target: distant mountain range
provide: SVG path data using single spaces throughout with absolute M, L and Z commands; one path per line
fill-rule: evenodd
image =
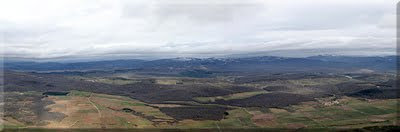
M 133 69 L 145 69 L 150 70 L 154 69 L 161 70 L 176 70 L 180 71 L 191 70 L 218 71 L 229 71 L 252 72 L 269 72 L 292 71 L 353 71 L 362 69 L 366 69 L 374 71 L 396 71 L 396 60 L 397 56 L 373 57 L 334 56 L 315 56 L 303 58 L 293 58 L 269 56 L 264 56 L 260 57 L 234 58 L 180 58 L 151 60 L 140 60 L 136 59 L 126 60 L 114 60 L 104 61 L 82 62 L 68 63 L 50 62 L 16 61 L 4 61 L 4 68 L 7 70 L 34 71 L 73 71 L 96 70 L 110 70 Z

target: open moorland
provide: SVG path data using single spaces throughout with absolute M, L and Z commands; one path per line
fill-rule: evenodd
M 5 117 L 1 120 L 3 129 L 24 128 L 99 128 L 103 129 L 120 128 L 177 128 L 181 129 L 194 128 L 209 128 L 216 129 L 239 128 L 272 128 L 293 129 L 316 128 L 367 128 L 381 126 L 397 126 L 397 103 L 396 74 L 390 70 L 386 71 L 360 69 L 353 71 L 305 71 L 301 72 L 297 71 L 259 72 L 230 71 L 216 72 L 211 68 L 177 68 L 161 69 L 152 67 L 152 69 L 128 69 L 71 71 L 67 70 L 55 71 L 51 70 L 47 71 L 24 71 L 12 69 L 3 71 L 4 101 L 1 105 L 5 110 L 0 113 Z

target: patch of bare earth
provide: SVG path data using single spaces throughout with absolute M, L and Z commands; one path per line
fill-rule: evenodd
M 273 126 L 277 125 L 277 121 L 276 123 L 275 118 L 273 114 L 257 114 L 259 115 L 254 115 L 251 119 L 255 125 L 256 123 L 256 125 L 261 127 L 266 126 Z
M 97 111 L 91 110 L 94 109 L 92 105 L 88 102 L 86 97 L 71 97 L 71 99 L 63 100 L 64 99 L 59 99 L 56 97 L 49 97 L 50 100 L 54 101 L 54 103 L 46 107 L 50 109 L 50 112 L 58 112 L 64 114 L 68 116 L 60 121 L 47 121 L 50 123 L 43 127 L 48 128 L 83 128 L 81 127 L 90 128 L 96 128 L 100 127 L 100 119 L 99 119 Z M 89 111 L 87 112 L 81 112 L 83 111 Z M 93 111 L 95 112 L 90 112 Z
M 304 124 L 300 123 L 289 123 L 291 124 L 287 124 L 287 127 L 291 129 L 296 129 L 305 128 L 306 126 Z

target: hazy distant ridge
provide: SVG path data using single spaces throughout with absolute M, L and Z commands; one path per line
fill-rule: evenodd
M 197 69 L 221 71 L 243 71 L 266 70 L 310 70 L 328 70 L 361 69 L 359 68 L 384 71 L 391 71 L 396 70 L 396 56 L 374 57 L 364 57 L 342 56 L 315 56 L 304 58 L 291 58 L 285 57 L 263 56 L 261 57 L 233 58 L 176 58 L 170 59 L 148 60 L 140 60 L 136 59 L 128 60 L 114 60 L 104 61 L 82 62 L 69 63 L 47 62 L 10 61 L 5 61 L 4 65 L 5 69 L 10 70 L 35 71 L 64 70 L 101 70 L 124 69 Z

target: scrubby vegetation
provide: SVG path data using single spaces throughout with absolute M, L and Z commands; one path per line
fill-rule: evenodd
M 161 111 L 174 118 L 178 120 L 190 119 L 195 120 L 219 120 L 223 119 L 223 117 L 227 115 L 225 111 L 230 109 L 228 108 L 221 107 L 201 106 L 192 106 L 190 107 L 170 107 L 160 108 Z
M 164 72 L 162 68 L 154 72 L 136 69 L 132 70 L 92 72 L 79 72 L 79 74 L 64 73 L 37 73 L 6 71 L 4 77 L 5 102 L 5 121 L 8 127 L 51 127 L 58 126 L 80 128 L 84 127 L 91 128 L 190 128 L 194 127 L 215 128 L 252 128 L 261 127 L 297 129 L 301 128 L 362 127 L 374 125 L 389 125 L 394 122 L 395 103 L 398 99 L 395 85 L 396 79 L 393 74 L 384 73 L 364 74 L 360 73 L 354 74 L 312 72 L 308 73 L 297 72 L 293 73 L 256 74 L 235 72 L 222 72 L 202 73 L 205 71 L 193 71 L 181 70 Z M 197 76 L 197 74 L 207 74 L 207 76 Z M 85 121 L 79 119 L 85 117 Z M 59 94 L 64 96 L 54 96 Z
M 49 100 L 43 99 L 42 100 L 43 96 L 39 93 L 33 92 L 23 93 L 13 92 L 11 93 L 4 94 L 4 108 L 4 117 L 10 117 L 13 119 L 17 120 L 17 121 L 27 125 L 46 125 L 46 122 L 43 120 L 60 120 L 65 117 L 65 115 L 61 113 L 54 112 L 50 112 L 48 108 L 45 107 L 51 104 L 55 103 Z M 7 118 L 3 119 L 7 120 Z
M 285 107 L 290 105 L 297 104 L 301 102 L 310 101 L 314 100 L 313 98 L 305 95 L 294 94 L 284 93 L 268 93 L 266 94 L 262 94 L 253 96 L 248 98 L 240 99 L 226 100 L 220 99 L 214 100 L 216 101 L 212 103 L 227 105 L 245 107 L 258 107 L 273 108 L 271 107 L 280 108 Z

